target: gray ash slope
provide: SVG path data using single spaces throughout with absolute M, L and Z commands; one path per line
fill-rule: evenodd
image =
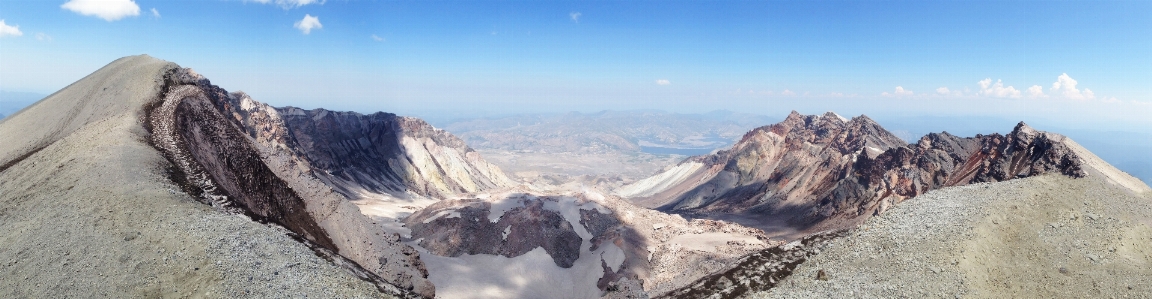
M 822 252 L 797 268 L 794 273 L 770 291 L 750 294 L 751 298 L 830 298 L 845 297 L 868 298 L 896 297 L 909 298 L 1146 298 L 1152 291 L 1152 198 L 1148 192 L 1138 194 L 1099 175 L 1076 179 L 1060 175 L 1050 174 L 996 183 L 983 183 L 931 191 L 868 221 L 845 237 L 834 241 Z
M 180 69 L 176 65 L 145 56 L 133 56 L 116 61 L 14 115 L 0 121 L 0 179 L 0 237 L 6 246 L 0 247 L 0 258 L 5 266 L 0 272 L 0 296 L 13 298 L 30 297 L 252 297 L 278 296 L 286 292 L 312 296 L 381 297 L 378 288 L 333 264 L 287 235 L 288 231 L 278 226 L 264 226 L 241 215 L 221 213 L 196 201 L 200 194 L 189 196 L 169 177 L 174 166 L 150 142 L 152 136 L 146 127 L 148 109 L 160 101 L 168 75 Z

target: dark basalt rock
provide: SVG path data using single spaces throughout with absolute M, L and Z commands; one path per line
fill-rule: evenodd
M 568 221 L 558 212 L 545 209 L 543 200 L 523 199 L 523 206 L 506 211 L 497 222 L 490 222 L 489 217 L 491 203 L 472 199 L 470 200 L 449 200 L 438 202 L 406 218 L 406 226 L 412 230 L 412 239 L 420 239 L 420 245 L 435 254 L 442 256 L 459 256 L 465 254 L 488 254 L 514 257 L 522 255 L 538 247 L 542 247 L 553 259 L 557 266 L 568 269 L 580 255 L 579 251 L 582 240 Z

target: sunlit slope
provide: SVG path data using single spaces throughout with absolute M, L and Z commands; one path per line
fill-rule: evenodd
M 146 141 L 149 137 L 142 120 L 146 106 L 161 92 L 164 74 L 178 66 L 146 56 L 133 56 L 118 60 L 0 123 L 0 211 L 0 261 L 0 297 L 14 298 L 29 297 L 270 297 L 289 293 L 315 296 L 364 297 L 381 296 L 376 287 L 356 278 L 322 258 L 278 229 L 253 222 L 245 217 L 220 213 L 190 198 L 168 180 L 169 163 Z

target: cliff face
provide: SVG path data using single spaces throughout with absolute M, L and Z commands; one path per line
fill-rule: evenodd
M 459 193 L 468 193 L 515 185 L 501 170 L 485 161 L 460 139 L 419 119 L 380 112 L 368 115 L 351 112 L 335 112 L 322 109 L 307 110 L 291 107 L 276 109 L 282 116 L 291 138 L 298 142 L 300 151 L 312 164 L 321 179 L 349 198 L 357 198 L 361 192 L 401 194 L 408 192 L 430 197 L 440 198 Z
M 339 264 L 346 264 L 361 277 L 378 283 L 381 289 L 396 295 L 435 296 L 434 286 L 427 280 L 428 274 L 414 249 L 402 243 L 398 235 L 382 234 L 369 218 L 361 214 L 358 208 L 323 183 L 311 170 L 312 162 L 302 155 L 275 110 L 239 94 L 230 94 L 188 69 L 175 69 L 165 76 L 165 84 L 159 100 L 148 113 L 147 121 L 150 126 L 152 142 L 174 165 L 172 179 L 183 186 L 184 191 L 221 210 L 245 214 L 258 221 L 272 223 L 285 227 L 319 252 L 326 253 Z
M 1009 135 L 981 135 L 971 138 L 961 138 L 945 133 L 926 135 L 916 144 L 907 144 L 864 115 L 848 120 L 830 112 L 820 116 L 804 116 L 794 112 L 782 122 L 750 131 L 732 149 L 712 155 L 694 157 L 664 173 L 619 189 L 617 193 L 632 198 L 635 203 L 665 211 L 709 215 L 738 214 L 760 219 L 782 219 L 788 227 L 828 229 L 848 227 L 901 201 L 934 189 L 978 182 L 993 182 L 1054 172 L 1076 177 L 1087 174 L 1081 169 L 1081 159 L 1069 148 L 1066 136 L 1036 131 L 1021 122 Z

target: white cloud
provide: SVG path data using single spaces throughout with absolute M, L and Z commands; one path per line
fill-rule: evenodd
M 987 78 L 978 82 L 981 88 L 979 95 L 1002 98 L 1019 98 L 1021 94 L 1020 91 L 1011 86 L 1005 87 L 1001 80 L 997 80 L 993 85 L 990 78 Z
M 13 36 L 22 36 L 23 34 L 19 29 L 19 25 L 7 25 L 3 19 L 0 19 L 0 37 Z
M 1095 98 L 1094 93 L 1090 90 L 1086 88 L 1082 92 L 1076 88 L 1078 82 L 1065 73 L 1061 74 L 1063 75 L 1058 76 L 1057 81 L 1053 83 L 1052 90 L 1057 93 L 1068 99 L 1083 100 Z
M 790 90 L 787 89 L 782 92 L 781 91 L 781 95 L 786 96 L 794 96 L 796 95 L 795 92 L 790 91 Z
M 262 4 L 275 4 L 279 6 L 284 9 L 290 9 L 312 4 L 323 4 L 326 0 L 249 0 L 245 2 L 254 2 Z
M 1037 85 L 1033 85 L 1026 90 L 1028 92 L 1028 96 L 1031 98 L 1045 98 L 1049 97 L 1048 95 L 1044 94 L 1043 89 L 1041 86 Z
M 914 92 L 909 90 L 905 90 L 902 86 L 896 86 L 894 92 L 892 93 L 884 92 L 880 95 L 885 96 L 895 96 L 899 97 L 906 96 L 910 96 L 914 94 Z
M 158 19 L 161 18 L 161 15 L 156 8 L 152 8 L 151 11 L 153 17 Z
M 140 12 L 139 6 L 132 0 L 71 0 L 60 7 L 85 16 L 93 16 L 101 18 L 107 21 L 115 21 L 130 16 L 138 16 Z
M 582 13 L 578 12 L 571 12 L 570 15 L 571 20 L 578 23 L 579 21 L 579 19 L 582 15 Z
M 376 41 L 381 42 L 385 41 L 385 39 L 374 34 L 372 34 L 370 38 Z
M 44 33 L 41 32 L 36 34 L 36 39 L 40 41 L 52 41 L 53 39 L 52 37 Z
M 658 79 L 660 80 L 656 80 L 656 84 L 659 85 L 670 85 L 670 81 L 665 79 Z
M 946 87 L 940 87 L 935 90 L 938 94 L 945 95 L 949 94 L 950 92 L 950 90 Z
M 310 14 L 306 14 L 302 20 L 295 23 L 294 27 L 300 30 L 304 34 L 310 34 L 311 29 L 318 29 L 322 28 L 322 25 L 317 17 L 311 16 Z

